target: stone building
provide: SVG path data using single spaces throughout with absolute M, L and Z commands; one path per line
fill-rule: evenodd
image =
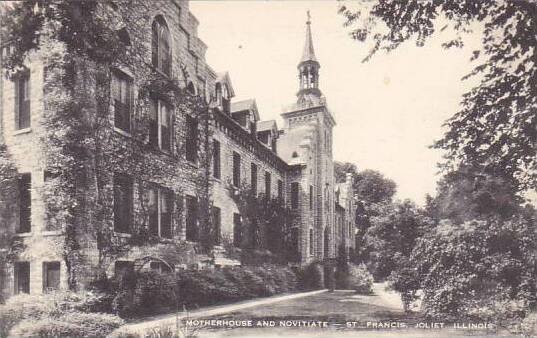
M 282 114 L 284 125 L 280 130 L 275 121 L 262 121 L 255 100 L 233 101 L 235 95 L 229 74 L 214 72 L 205 61 L 206 46 L 197 36 L 198 20 L 190 13 L 188 0 L 138 1 L 97 2 L 91 13 L 118 47 L 101 59 L 70 50 L 68 42 L 57 38 L 54 22 L 45 21 L 38 46 L 25 54 L 24 67 L 4 70 L 16 51 L 8 41 L 1 48 L 0 119 L 0 159 L 13 164 L 17 177 L 0 180 L 4 185 L 13 182 L 16 192 L 10 202 L 0 206 L 0 223 L 5 234 L 19 244 L 16 250 L 3 243 L 3 252 L 9 252 L 9 260 L 2 270 L 1 287 L 5 296 L 22 292 L 38 293 L 55 288 L 82 287 L 99 274 L 113 274 L 126 269 L 156 269 L 161 271 L 203 264 L 237 264 L 222 256 L 223 237 L 236 244 L 243 220 L 232 193 L 244 184 L 257 193 L 279 199 L 292 210 L 292 241 L 296 243 L 298 262 L 302 264 L 336 256 L 338 241 L 352 245 L 337 226 L 336 207 L 343 208 L 344 225 L 355 218 L 353 202 L 337 204 L 332 154 L 332 134 L 335 121 L 319 88 L 319 64 L 314 53 L 310 19 L 306 25 L 306 39 L 303 56 L 298 65 L 300 82 L 296 102 Z M 341 201 L 352 201 L 350 190 L 340 194 Z M 213 249 L 208 251 L 202 248 L 208 237 Z

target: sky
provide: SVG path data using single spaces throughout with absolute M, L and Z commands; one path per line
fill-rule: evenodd
M 190 1 L 190 9 L 200 22 L 198 35 L 208 46 L 206 60 L 215 71 L 229 71 L 237 101 L 255 97 L 262 120 L 276 119 L 279 126 L 284 126 L 280 117 L 284 107 L 295 102 L 298 85 L 297 65 L 300 59 L 305 38 L 305 26 L 307 9 L 311 14 L 313 40 L 317 58 L 320 63 L 320 87 L 336 120 L 334 132 L 334 160 L 355 163 L 359 170 L 374 169 L 395 181 L 398 187 L 397 199 L 409 198 L 423 205 L 425 194 L 435 194 L 438 169 L 436 165 L 441 159 L 441 152 L 428 147 L 443 135 L 442 123 L 456 112 L 462 95 L 473 83 L 460 82 L 462 77 L 472 68 L 469 58 L 472 50 L 480 47 L 479 33 L 469 34 L 465 39 L 465 48 L 445 50 L 440 46 L 449 36 L 449 30 L 436 35 L 421 49 L 410 42 L 389 53 L 380 52 L 366 63 L 361 63 L 371 47 L 371 42 L 360 43 L 350 38 L 349 29 L 343 26 L 344 18 L 337 13 L 338 3 L 330 1 Z

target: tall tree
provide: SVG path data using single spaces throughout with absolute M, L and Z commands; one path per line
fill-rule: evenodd
M 354 180 L 354 189 L 359 199 L 367 203 L 378 203 L 391 201 L 396 192 L 397 185 L 394 181 L 386 177 L 381 173 L 374 170 L 367 169 L 358 173 L 357 174 Z
M 444 44 L 445 48 L 463 45 L 463 35 L 469 31 L 469 25 L 477 20 L 483 24 L 482 49 L 474 51 L 471 59 L 476 66 L 465 78 L 478 76 L 480 84 L 463 95 L 460 109 L 446 123 L 448 130 L 443 137 L 434 144 L 435 148 L 446 150 L 446 167 L 452 170 L 462 163 L 477 164 L 498 175 L 510 178 L 518 190 L 537 188 L 537 66 L 537 1 L 510 1 L 465 0 L 455 1 L 402 1 L 380 0 L 371 6 L 364 2 L 359 10 L 351 9 L 344 5 L 340 7 L 340 12 L 346 19 L 345 25 L 351 28 L 351 37 L 361 42 L 371 37 L 375 43 L 366 60 L 380 50 L 391 51 L 406 41 L 415 39 L 417 46 L 423 46 L 428 38 L 438 30 L 437 18 L 445 18 L 457 34 Z
M 449 219 L 455 223 L 459 223 L 476 219 L 484 219 L 493 216 L 497 216 L 503 219 L 510 217 L 517 212 L 523 200 L 516 195 L 516 190 L 507 179 L 483 172 L 482 170 L 466 166 L 462 166 L 459 170 L 448 173 L 438 182 L 437 191 L 437 196 L 428 203 L 429 209 L 432 217 L 438 220 L 443 219 Z

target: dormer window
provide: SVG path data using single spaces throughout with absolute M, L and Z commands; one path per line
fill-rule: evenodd
M 170 37 L 169 30 L 165 21 L 162 16 L 157 16 L 153 22 L 152 27 L 152 66 L 161 71 L 166 75 L 171 76 L 171 58 Z
M 221 107 L 222 111 L 228 114 L 230 113 L 230 101 L 229 92 L 226 85 L 225 84 L 217 83 L 215 88 L 215 92 L 218 105 Z

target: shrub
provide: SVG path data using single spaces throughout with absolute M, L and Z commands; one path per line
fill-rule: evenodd
M 418 299 L 417 293 L 420 288 L 419 277 L 416 270 L 408 259 L 400 259 L 398 267 L 391 274 L 388 279 L 389 287 L 399 293 L 402 301 L 405 312 L 410 311 L 413 303 Z
M 525 337 L 529 338 L 533 338 L 537 337 L 537 313 L 530 313 L 530 314 L 526 316 L 522 322 L 521 327 L 523 333 Z
M 535 276 L 537 272 L 535 263 L 537 236 L 533 220 L 520 217 L 514 217 L 508 220 L 494 218 L 477 221 L 469 221 L 462 224 L 453 224 L 445 222 L 428 232 L 419 239 L 410 259 L 415 263 L 423 293 L 422 308 L 429 317 L 440 319 L 458 319 L 474 315 L 495 320 L 495 314 L 500 315 L 499 321 L 514 319 L 535 305 Z M 500 303 L 515 305 L 499 311 L 495 310 Z
M 359 265 L 349 264 L 348 287 L 354 290 L 360 294 L 372 294 L 373 277 L 364 264 Z
M 86 311 L 91 311 L 94 302 L 101 296 L 90 292 L 85 293 L 63 292 L 56 292 L 40 295 L 19 295 L 9 298 L 5 305 L 0 306 L 0 337 L 15 336 L 26 336 L 30 337 L 41 336 L 45 337 L 62 336 L 59 332 L 54 336 L 54 323 L 63 321 L 67 323 L 63 326 L 58 326 L 58 330 L 66 330 L 70 327 L 79 326 L 84 326 L 81 330 L 86 329 L 85 326 L 97 325 L 101 322 L 95 323 L 88 321 L 95 319 L 94 314 L 83 313 Z M 111 322 L 114 317 L 116 321 L 121 321 L 117 316 L 109 315 L 110 321 L 102 321 L 104 325 Z M 78 318 L 72 314 L 81 314 L 83 319 L 73 322 Z M 39 331 L 31 331 L 35 329 Z M 39 332 L 43 332 L 42 336 Z
M 288 267 L 268 265 L 252 267 L 248 266 L 223 268 L 222 270 L 190 270 L 180 271 L 174 274 L 160 274 L 152 272 L 143 272 L 136 275 L 134 284 L 129 286 L 122 284 L 115 292 L 113 304 L 114 311 L 123 317 L 129 317 L 149 315 L 173 311 L 185 305 L 189 307 L 196 307 L 236 301 L 249 298 L 269 296 L 279 293 L 288 292 L 296 290 L 298 283 L 296 274 Z
M 39 337 L 43 338 L 54 337 L 105 337 L 120 326 L 124 324 L 124 321 L 115 315 L 96 313 L 86 313 L 74 311 L 62 315 L 58 317 L 47 317 L 37 320 L 33 320 L 27 319 L 20 322 L 12 329 L 10 335 L 17 337 Z
M 303 269 L 300 274 L 300 285 L 301 289 L 306 290 L 315 290 L 324 288 L 324 273 L 322 265 L 316 262 L 310 264 Z

